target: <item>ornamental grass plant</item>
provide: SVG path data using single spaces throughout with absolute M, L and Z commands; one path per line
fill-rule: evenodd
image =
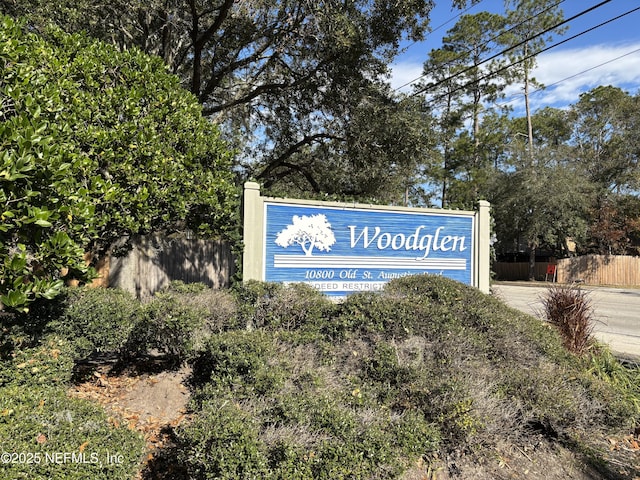
M 588 293 L 575 283 L 570 285 L 559 285 L 549 288 L 543 300 L 543 306 L 547 321 L 557 329 L 562 339 L 564 347 L 578 355 L 584 354 L 594 342 L 592 335 L 594 326 L 594 317 L 592 304 Z

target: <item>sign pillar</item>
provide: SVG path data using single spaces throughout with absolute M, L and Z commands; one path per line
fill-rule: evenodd
M 247 182 L 244 186 L 244 203 L 243 212 L 244 216 L 243 227 L 244 244 L 243 263 L 243 277 L 244 281 L 251 280 L 263 280 L 263 264 L 264 258 L 263 253 L 264 231 L 265 226 L 263 201 L 260 195 L 260 184 L 253 182 Z
M 489 202 L 482 200 L 478 202 L 477 225 L 477 243 L 478 247 L 477 254 L 477 288 L 484 293 L 490 293 L 490 204 Z

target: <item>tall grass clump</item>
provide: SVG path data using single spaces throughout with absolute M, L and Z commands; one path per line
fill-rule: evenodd
M 588 294 L 577 285 L 560 285 L 549 288 L 543 299 L 543 303 L 547 321 L 557 329 L 562 338 L 564 346 L 571 352 L 579 355 L 584 354 L 593 343 L 592 337 L 594 316 L 591 301 Z

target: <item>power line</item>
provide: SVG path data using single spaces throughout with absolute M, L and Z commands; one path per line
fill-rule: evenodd
M 460 86 L 452 90 L 445 95 L 441 95 L 429 101 L 435 103 L 446 96 L 466 88 L 478 82 L 489 78 L 529 59 L 544 52 L 563 44 L 587 33 L 619 19 L 636 11 L 640 10 L 640 6 L 633 9 L 590 28 L 550 46 L 542 49 L 537 52 L 528 55 L 512 63 L 497 70 L 484 75 L 480 78 Z
M 556 3 L 540 11 L 528 18 L 516 24 L 492 37 L 482 44 L 483 47 L 509 32 L 536 18 L 546 12 L 556 7 L 566 0 L 561 0 Z M 393 91 L 397 91 L 407 86 L 416 82 L 424 77 L 428 76 L 429 72 L 427 72 L 412 80 L 398 87 L 393 89 Z M 455 58 L 441 66 L 439 68 L 445 67 L 453 64 L 457 60 L 462 59 L 463 55 L 462 53 Z M 466 53 L 470 53 L 473 49 L 469 49 Z M 442 26 L 451 21 L 451 19 L 445 23 L 440 26 Z M 472 7 L 468 7 L 466 11 Z M 461 13 L 458 17 L 462 15 Z
M 480 0 L 476 3 L 472 4 L 458 14 L 452 17 L 435 28 L 428 33 L 427 36 L 428 37 L 452 21 L 458 18 L 471 9 L 475 7 L 484 0 Z M 419 41 L 415 41 L 402 49 L 405 51 L 407 50 L 417 43 Z
M 457 73 L 413 93 L 412 96 L 416 96 L 453 79 L 459 76 L 515 49 L 538 37 L 542 36 L 559 27 L 611 2 L 613 0 L 605 0 L 600 3 L 585 10 L 534 35 L 523 40 L 512 46 L 505 49 L 474 65 L 464 69 Z M 514 65 L 518 64 L 550 48 L 546 48 L 536 53 L 527 56 L 519 61 L 515 62 L 492 73 L 493 74 L 499 73 Z M 470 82 L 459 88 L 455 89 L 448 93 L 453 93 L 472 84 L 489 77 L 491 75 L 486 75 L 477 80 Z M 576 38 L 576 35 L 555 45 L 556 46 L 561 44 L 571 39 Z M 617 19 L 627 14 L 625 14 L 615 18 Z M 593 29 L 593 28 L 578 35 L 577 36 Z
M 534 56 L 549 50 L 576 38 L 587 33 L 619 19 L 625 16 L 640 10 L 640 6 L 633 9 L 590 28 L 562 41 L 541 50 L 527 57 Z M 574 75 L 570 76 L 565 79 L 554 83 L 549 86 L 552 86 L 569 79 L 619 59 L 639 51 L 640 49 L 638 49 L 613 59 Z M 516 64 L 521 63 L 527 59 L 526 57 L 506 67 L 507 68 Z M 532 92 L 532 94 L 545 89 L 547 87 L 543 87 Z M 489 76 L 500 72 L 502 68 L 497 71 L 489 74 Z M 463 87 L 470 86 L 473 82 L 472 82 Z M 479 80 L 485 79 L 483 77 Z
M 430 35 L 435 32 L 442 28 L 446 25 L 450 23 L 452 21 L 460 17 L 471 9 L 475 7 L 479 4 L 482 3 L 482 0 L 477 3 L 473 3 L 468 7 L 462 11 L 457 15 L 449 19 L 441 24 L 430 32 L 429 35 Z
M 640 52 L 640 48 L 636 49 L 606 61 L 594 66 L 572 75 L 557 81 L 550 84 L 534 90 L 529 93 L 534 94 L 543 91 L 549 88 L 557 85 L 566 81 L 579 76 L 603 66 L 614 62 L 630 55 Z M 502 102 L 500 103 L 494 102 L 495 105 L 500 106 L 506 106 L 509 102 Z M 515 97 L 524 96 L 524 94 L 520 94 L 511 96 L 512 101 Z

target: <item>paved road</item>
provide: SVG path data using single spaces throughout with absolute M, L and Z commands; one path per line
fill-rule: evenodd
M 640 359 L 640 289 L 633 289 L 584 286 L 580 287 L 589 294 L 593 308 L 596 321 L 594 327 L 594 334 L 598 340 L 608 343 L 613 351 L 623 356 L 635 359 Z M 494 294 L 510 306 L 543 319 L 543 299 L 549 284 L 534 283 L 530 284 L 512 283 L 497 283 L 492 286 Z

